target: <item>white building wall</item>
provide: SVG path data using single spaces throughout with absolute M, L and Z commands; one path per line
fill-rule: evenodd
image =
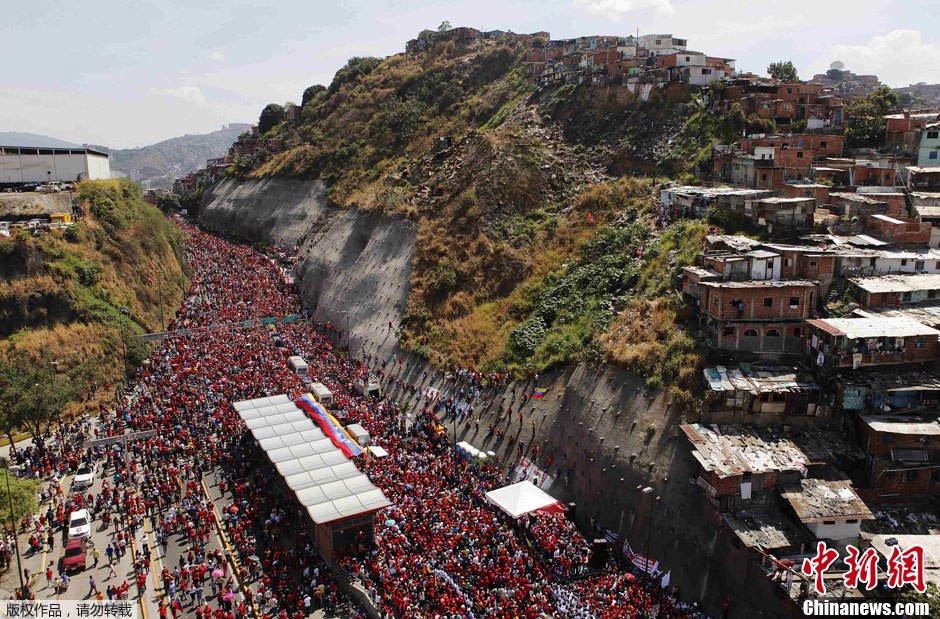
M 80 153 L 71 154 L 65 153 L 57 154 L 14 154 L 0 155 L 0 183 L 25 183 L 29 182 L 44 183 L 49 181 L 72 182 L 82 179 L 111 179 L 109 158 L 105 156 Z
M 87 155 L 88 178 L 93 180 L 104 179 L 108 179 L 112 178 L 110 168 L 110 162 L 109 157 L 91 154 Z

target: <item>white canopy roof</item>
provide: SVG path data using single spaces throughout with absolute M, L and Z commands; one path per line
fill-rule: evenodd
M 287 395 L 280 395 L 233 403 L 234 407 L 259 445 L 317 525 L 372 512 L 392 504 L 323 432 Z
M 513 518 L 517 518 L 524 514 L 549 506 L 557 502 L 557 500 L 527 480 L 485 493 L 485 497 L 488 502 L 498 507 Z

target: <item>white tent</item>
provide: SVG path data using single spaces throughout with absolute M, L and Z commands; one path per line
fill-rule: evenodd
M 498 507 L 513 518 L 517 518 L 524 514 L 553 505 L 557 500 L 527 480 L 485 493 L 485 497 L 488 502 Z

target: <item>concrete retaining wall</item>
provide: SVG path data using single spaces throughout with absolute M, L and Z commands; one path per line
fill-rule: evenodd
M 519 414 L 522 393 L 531 393 L 532 385 L 517 385 L 497 394 L 474 410 L 471 422 L 456 426 L 457 440 L 467 440 L 477 448 L 496 452 L 505 469 L 517 462 L 519 441 L 525 441 L 524 453 L 532 459 L 534 443 L 539 445 L 538 463 L 545 468 L 545 455 L 553 457 L 552 473 L 559 475 L 549 491 L 561 500 L 575 502 L 578 524 L 590 535 L 592 522 L 628 538 L 636 552 L 643 552 L 648 536 L 653 557 L 660 559 L 687 600 L 701 599 L 716 617 L 726 593 L 731 600 L 731 617 L 751 617 L 758 608 L 767 616 L 783 616 L 765 578 L 733 570 L 744 565 L 720 529 L 716 516 L 694 484 L 695 464 L 677 427 L 680 417 L 669 408 L 665 393 L 646 393 L 642 377 L 608 365 L 578 364 L 540 377 L 539 385 L 549 390 L 545 398 L 528 402 Z M 200 215 L 203 225 L 246 239 L 270 243 L 291 251 L 298 247 L 301 294 L 313 317 L 345 328 L 347 311 L 353 355 L 368 352 L 388 361 L 387 372 L 415 385 L 440 388 L 445 397 L 456 388 L 438 369 L 399 349 L 388 321 L 397 327 L 407 302 L 416 231 L 409 222 L 326 205 L 324 188 L 319 181 L 272 179 L 248 182 L 224 181 L 206 193 Z M 412 419 L 422 404 L 394 385 L 384 387 L 401 402 L 409 401 L 408 412 Z M 649 496 L 638 492 L 637 486 L 653 485 L 659 497 L 649 529 Z M 514 419 L 497 419 L 498 404 L 514 405 Z M 505 430 L 502 438 L 485 430 L 490 423 Z

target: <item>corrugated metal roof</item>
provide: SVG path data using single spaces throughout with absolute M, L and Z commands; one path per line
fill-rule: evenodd
M 836 336 L 845 336 L 850 339 L 888 337 L 927 336 L 940 336 L 940 331 L 937 330 L 905 317 L 884 318 L 846 318 L 818 319 L 806 320 L 807 324 L 814 326 Z
M 861 520 L 872 520 L 874 516 L 868 507 L 853 489 L 851 482 L 846 480 L 832 481 L 817 479 L 801 479 L 799 485 L 780 490 L 781 497 L 787 500 L 802 522 L 818 522 L 836 517 L 857 518 Z
M 370 513 L 392 504 L 388 499 L 323 432 L 287 395 L 279 395 L 265 398 L 236 402 L 233 406 L 263 450 L 312 519 L 318 524 Z
M 853 278 L 849 279 L 855 286 L 871 293 L 898 292 L 909 292 L 933 290 L 940 290 L 940 274 L 912 274 L 908 275 L 888 275 L 873 277 Z

